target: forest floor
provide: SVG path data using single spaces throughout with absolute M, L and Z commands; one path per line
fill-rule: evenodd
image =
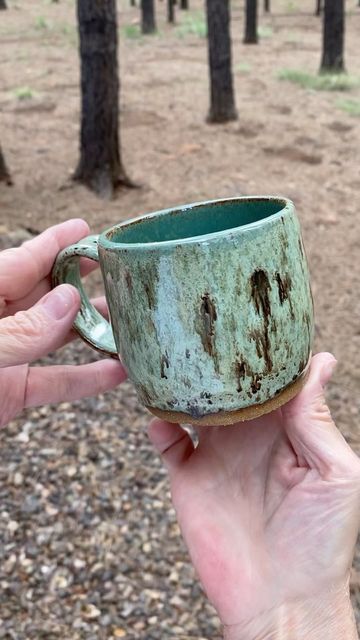
M 320 63 L 321 21 L 313 15 L 314 0 L 273 0 L 273 16 L 260 15 L 260 43 L 256 46 L 242 45 L 243 24 L 242 3 L 233 1 L 233 61 L 239 121 L 218 127 L 205 124 L 208 107 L 207 51 L 201 0 L 189 0 L 193 11 L 178 13 L 176 26 L 170 27 L 164 22 L 165 2 L 157 3 L 159 34 L 147 37 L 139 36 L 138 11 L 123 0 L 120 10 L 121 128 L 122 153 L 127 172 L 141 188 L 120 191 L 116 199 L 106 203 L 69 180 L 78 159 L 79 117 L 79 69 L 74 1 L 9 0 L 10 9 L 0 13 L 0 141 L 15 183 L 13 187 L 0 186 L 0 234 L 27 228 L 37 231 L 73 216 L 83 216 L 96 232 L 131 216 L 182 203 L 243 194 L 279 194 L 293 198 L 301 221 L 311 272 L 316 311 L 316 350 L 331 350 L 340 362 L 327 394 L 336 421 L 351 445 L 360 453 L 360 322 L 360 204 L 360 116 L 359 47 L 360 10 L 352 0 L 346 26 L 346 67 L 355 85 L 347 91 L 319 91 L 278 78 L 293 69 L 316 75 Z M 92 639 L 137 638 L 214 638 L 220 635 L 219 623 L 196 581 L 171 507 L 166 476 L 146 437 L 147 414 L 138 406 L 131 384 L 123 388 L 96 399 L 29 411 L 1 433 L 0 492 L 0 638 Z M 78 342 L 48 360 L 59 362 L 84 362 L 96 357 Z M 352 591 L 360 627 L 360 554 L 358 550 L 352 577 Z

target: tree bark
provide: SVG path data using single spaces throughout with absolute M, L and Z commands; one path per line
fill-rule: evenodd
M 0 10 L 4 10 L 8 8 L 7 7 L 6 0 L 0 0 Z
M 188 10 L 189 8 L 189 4 L 188 0 L 181 0 L 180 8 L 183 10 Z
M 208 116 L 208 122 L 215 123 L 221 123 L 237 119 L 237 113 L 233 87 L 231 45 L 229 0 L 207 0 L 208 51 L 210 80 L 210 108 Z
M 245 27 L 244 44 L 258 44 L 257 25 L 257 0 L 246 0 L 245 11 Z
M 0 145 L 0 182 L 4 182 L 8 185 L 12 185 L 12 182 L 10 174 L 8 169 L 6 165 L 5 159 Z
M 344 55 L 345 14 L 344 5 L 345 0 L 325 0 L 324 6 L 323 29 L 323 48 L 320 72 L 324 73 L 328 72 L 337 73 L 345 72 Z
M 270 0 L 264 0 L 264 10 L 266 13 L 270 13 Z
M 115 0 L 77 0 L 80 43 L 81 75 L 81 95 L 82 109 L 80 143 L 80 160 L 73 178 L 84 184 L 104 198 L 111 198 L 116 188 L 122 184 L 131 185 L 123 167 L 120 154 L 119 125 L 119 84 L 117 54 L 117 24 Z
M 320 16 L 322 12 L 323 8 L 323 1 L 321 0 L 316 0 L 316 5 L 315 14 L 316 16 Z
M 175 23 L 175 8 L 174 1 L 172 0 L 167 0 L 167 19 L 169 23 Z
M 141 0 L 141 25 L 143 34 L 150 34 L 155 32 L 156 30 L 155 11 L 154 0 Z

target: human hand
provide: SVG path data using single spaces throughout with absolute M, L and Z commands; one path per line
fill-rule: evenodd
M 74 219 L 50 228 L 35 238 L 24 243 L 21 247 L 2 251 L 0 255 L 0 330 L 0 427 L 5 424 L 25 408 L 42 404 L 69 401 L 100 393 L 113 388 L 125 379 L 126 375 L 121 363 L 114 360 L 103 360 L 82 366 L 54 366 L 30 367 L 29 363 L 61 347 L 76 336 L 71 327 L 80 306 L 80 298 L 76 289 L 70 285 L 60 285 L 51 291 L 51 270 L 56 257 L 60 250 L 89 234 L 89 227 L 83 220 Z M 85 273 L 92 269 L 85 260 L 82 267 Z
M 298 396 L 281 409 L 253 421 L 226 427 L 198 427 L 199 443 L 195 449 L 189 436 L 181 427 L 156 419 L 150 424 L 149 437 L 160 452 L 170 475 L 172 497 L 182 532 L 196 570 L 207 594 L 225 626 L 225 637 L 229 640 L 265 640 L 274 638 L 345 640 L 357 638 L 349 596 L 349 576 L 360 519 L 360 462 L 333 423 L 323 395 L 323 388 L 331 376 L 336 361 L 330 354 L 322 353 L 313 358 L 308 382 Z

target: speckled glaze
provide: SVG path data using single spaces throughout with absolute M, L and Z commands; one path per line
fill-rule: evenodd
M 258 196 L 209 202 L 155 213 L 114 227 L 97 238 L 93 236 L 61 252 L 54 267 L 54 284 L 66 281 L 80 287 L 84 302 L 75 327 L 89 344 L 109 355 L 119 354 L 142 403 L 151 409 L 186 414 L 190 422 L 220 412 L 234 412 L 247 407 L 262 405 L 273 399 L 303 375 L 310 357 L 313 333 L 313 308 L 307 264 L 298 221 L 293 204 L 285 199 Z M 78 271 L 78 256 L 83 255 L 97 260 L 97 246 L 113 330 L 90 305 L 81 286 Z M 228 225 L 236 220 L 237 226 L 218 230 L 222 214 Z M 215 213 L 207 234 L 205 213 L 210 217 Z M 189 237 L 189 228 L 193 228 L 195 234 Z

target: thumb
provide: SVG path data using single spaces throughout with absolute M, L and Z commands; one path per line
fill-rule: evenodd
M 28 363 L 39 358 L 60 347 L 63 343 L 72 326 L 74 320 L 80 306 L 80 297 L 78 291 L 70 285 L 63 284 L 51 291 L 34 306 L 26 311 L 21 311 L 13 315 L 0 320 L 0 367 L 4 367 Z
M 301 464 L 305 463 L 308 467 L 316 469 L 323 476 L 345 475 L 353 469 L 358 469 L 359 462 L 357 457 L 333 422 L 324 394 L 324 387 L 330 379 L 337 363 L 334 357 L 329 353 L 320 353 L 312 358 L 309 377 L 306 384 L 299 395 L 282 408 L 285 430 Z
M 148 431 L 149 439 L 161 455 L 162 459 L 170 474 L 179 469 L 184 462 L 190 457 L 194 450 L 194 446 L 190 435 L 180 425 L 169 423 L 159 419 L 155 419 L 150 423 Z

